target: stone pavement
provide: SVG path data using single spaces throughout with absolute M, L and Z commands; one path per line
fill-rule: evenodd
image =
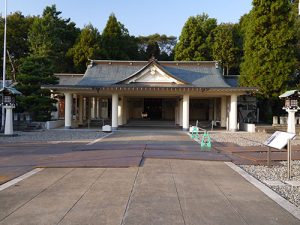
M 38 142 L 21 142 L 0 144 L 0 184 L 25 173 L 31 170 L 35 167 L 126 167 L 139 166 L 141 162 L 144 158 L 190 159 L 199 160 L 228 161 L 232 160 L 224 154 L 215 151 L 209 152 L 200 151 L 200 146 L 185 133 L 181 131 L 171 130 L 132 130 L 128 131 L 118 131 L 103 139 L 94 141 L 72 140 L 72 142 L 65 142 L 61 141 L 44 143 Z M 50 140 L 54 139 L 52 132 Z M 43 135 L 46 137 L 44 131 Z
M 158 159 L 145 159 L 140 167 L 120 168 L 48 168 L 0 192 L 0 225 L 7 225 L 24 224 L 28 225 L 69 224 L 82 225 L 86 224 L 125 225 L 205 225 L 211 224 L 216 225 L 223 224 L 238 225 L 243 224 L 252 225 L 295 225 L 300 223 L 298 220 L 270 199 L 222 162 L 207 162 L 192 160 Z

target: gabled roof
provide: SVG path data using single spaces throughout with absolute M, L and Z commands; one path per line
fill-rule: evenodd
M 100 87 L 104 87 L 120 85 L 125 86 L 127 81 L 142 74 L 146 70 L 153 66 L 155 66 L 168 76 L 176 80 L 180 83 L 180 86 L 185 85 L 191 87 L 205 87 L 229 88 L 231 86 L 225 82 L 215 61 L 197 61 L 193 62 L 177 61 L 156 61 L 154 58 L 149 61 L 130 61 L 96 60 L 92 61 L 91 65 L 87 69 L 83 77 L 75 86 Z M 159 82 L 150 84 L 155 87 L 155 83 L 159 88 L 162 84 Z
M 117 83 L 118 84 L 129 84 L 129 81 L 136 80 L 134 79 L 135 77 L 137 81 L 139 77 L 140 78 L 147 69 L 150 70 L 153 68 L 157 68 L 163 72 L 166 75 L 170 78 L 172 78 L 176 81 L 181 84 L 191 84 L 187 82 L 186 81 L 179 78 L 173 75 L 162 66 L 158 62 L 158 61 L 153 58 L 152 58 L 147 65 L 146 65 L 138 71 L 133 74 L 127 78 Z M 132 83 L 131 81 L 130 83 Z M 158 81 L 157 83 L 159 83 Z M 164 83 L 163 81 L 162 83 Z

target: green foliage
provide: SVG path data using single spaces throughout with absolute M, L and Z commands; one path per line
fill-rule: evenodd
M 116 59 L 114 60 L 121 59 L 135 59 L 137 56 L 137 44 L 135 38 L 135 37 L 129 35 L 129 33 L 125 26 L 118 21 L 114 14 L 111 14 L 103 31 L 102 36 L 102 57 L 105 59 Z
M 71 22 L 70 23 L 70 19 L 62 19 L 60 16 L 61 12 L 57 11 L 55 5 L 45 7 L 42 17 L 36 17 L 33 22 L 32 26 L 29 33 L 29 42 L 31 54 L 37 56 L 44 56 L 48 58 L 53 61 L 56 72 L 68 72 L 70 67 L 71 59 L 66 58 L 66 53 L 74 44 L 79 34 L 79 29 L 75 27 L 75 23 Z
M 139 54 L 139 59 L 142 60 L 148 60 L 153 56 L 157 59 L 159 60 L 172 61 L 174 57 L 174 48 L 176 44 L 177 40 L 177 38 L 173 36 L 169 36 L 157 34 L 152 34 L 154 35 L 144 36 L 139 36 L 137 39 L 139 50 L 138 48 Z
M 28 35 L 30 27 L 32 23 L 33 19 L 32 17 L 24 17 L 21 12 L 16 12 L 7 16 L 7 49 L 11 58 L 12 63 L 8 58 L 6 68 L 7 79 L 15 79 L 15 71 L 12 70 L 17 68 L 19 64 L 19 59 L 28 55 L 29 50 L 28 41 Z M 4 26 L 4 18 L 0 17 L 0 43 L 1 60 L 3 55 L 3 48 Z M 0 69 L 2 72 L 2 64 L 1 62 Z
M 19 68 L 20 72 L 18 76 L 18 82 L 17 89 L 22 92 L 23 95 L 18 97 L 18 106 L 17 111 L 21 112 L 25 111 L 29 112 L 34 120 L 41 121 L 45 121 L 51 119 L 51 111 L 55 110 L 53 105 L 56 101 L 50 98 L 50 91 L 40 89 L 41 85 L 48 85 L 57 83 L 57 78 L 53 76 L 53 68 L 52 63 L 47 57 L 41 56 L 30 56 L 23 59 Z
M 183 28 L 177 44 L 175 48 L 175 60 L 189 61 L 206 60 L 211 60 L 212 58 L 213 30 L 217 27 L 217 23 L 216 19 L 210 17 L 206 14 L 201 14 L 203 15 L 198 15 L 194 17 L 189 17 Z
M 277 97 L 287 88 L 288 81 L 295 71 L 296 58 L 295 57 L 295 33 L 294 28 L 295 16 L 292 12 L 292 3 L 288 0 L 264 1 L 258 0 L 254 0 L 252 10 L 245 20 L 245 25 L 244 30 L 245 34 L 244 51 L 244 60 L 241 66 L 241 76 L 239 81 L 241 86 L 255 86 L 259 88 L 259 92 L 264 98 Z
M 76 71 L 80 72 L 84 72 L 86 68 L 86 65 L 89 59 L 96 59 L 100 58 L 100 52 L 101 48 L 100 43 L 100 35 L 97 29 L 95 28 L 90 24 L 86 26 L 82 29 L 82 30 L 78 40 L 74 46 L 68 51 L 68 56 L 72 57 L 73 59 L 74 64 L 77 68 Z
M 236 63 L 240 53 L 236 40 L 237 38 L 235 37 L 237 32 L 235 31 L 236 27 L 234 24 L 221 24 L 217 26 L 217 27 L 214 31 L 213 55 L 214 60 L 220 61 L 224 69 L 223 70 L 223 75 L 226 67 L 227 72 L 226 73 L 228 76 L 230 68 L 234 67 Z

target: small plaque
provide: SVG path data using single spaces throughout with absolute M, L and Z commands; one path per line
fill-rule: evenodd
M 264 142 L 264 145 L 268 146 L 273 148 L 280 149 L 284 148 L 287 144 L 289 139 L 294 139 L 296 135 L 297 134 L 292 133 L 277 131 L 275 133 Z

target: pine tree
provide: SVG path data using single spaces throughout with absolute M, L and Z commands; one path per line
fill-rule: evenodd
M 61 12 L 57 10 L 55 5 L 45 7 L 42 17 L 37 17 L 35 18 L 29 33 L 29 43 L 31 55 L 38 56 L 44 56 L 49 58 L 53 63 L 54 68 L 55 72 L 69 72 L 72 65 L 69 60 L 66 56 L 68 49 L 72 47 L 80 33 L 79 29 L 75 27 L 75 23 L 71 22 L 70 19 L 64 19 L 60 17 Z
M 17 111 L 21 112 L 25 111 L 30 113 L 33 120 L 40 121 L 46 121 L 51 119 L 51 112 L 55 109 L 53 105 L 56 101 L 50 98 L 50 91 L 40 89 L 41 85 L 48 85 L 57 83 L 57 79 L 53 75 L 53 68 L 52 63 L 47 57 L 41 56 L 30 56 L 23 59 L 19 68 L 20 72 L 18 75 L 18 82 L 17 89 L 22 92 L 22 96 L 18 97 L 18 104 Z

